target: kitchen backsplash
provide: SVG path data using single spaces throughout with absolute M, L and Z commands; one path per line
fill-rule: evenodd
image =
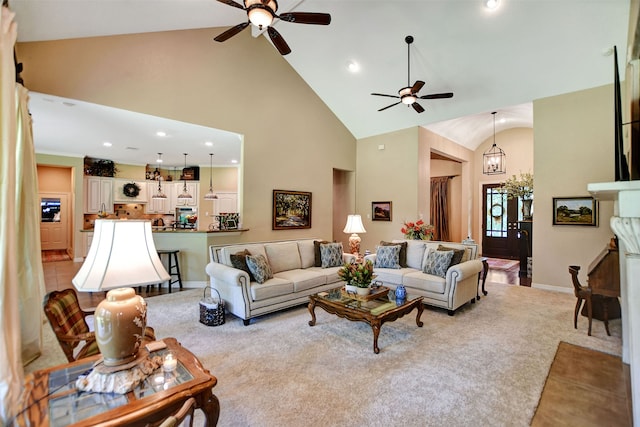
M 143 219 L 154 220 L 162 218 L 163 221 L 168 227 L 175 219 L 173 215 L 159 214 L 149 214 L 145 213 L 145 204 L 114 204 L 114 213 L 107 216 L 106 219 Z M 95 220 L 99 218 L 97 214 L 84 214 L 84 229 L 93 229 Z

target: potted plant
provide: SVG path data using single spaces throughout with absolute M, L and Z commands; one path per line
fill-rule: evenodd
M 338 272 L 339 277 L 345 282 L 345 290 L 348 292 L 354 292 L 363 295 L 369 294 L 370 290 L 369 288 L 374 277 L 373 270 L 373 264 L 369 259 L 362 263 L 357 263 L 345 264 Z
M 531 211 L 533 191 L 533 175 L 530 173 L 521 173 L 519 177 L 515 175 L 508 179 L 501 185 L 500 190 L 503 193 L 507 195 L 507 199 L 521 199 L 522 201 L 523 216 L 525 220 L 531 219 Z
M 406 239 L 415 240 L 432 240 L 434 231 L 434 226 L 429 224 L 425 224 L 423 220 L 420 219 L 414 223 L 415 222 L 405 222 L 403 228 L 402 226 L 401 231 L 404 235 Z

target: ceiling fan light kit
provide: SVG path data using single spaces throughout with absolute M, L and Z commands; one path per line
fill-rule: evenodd
M 421 113 L 425 111 L 423 107 L 416 101 L 419 99 L 432 99 L 449 98 L 453 97 L 453 92 L 441 93 L 418 96 L 418 93 L 425 83 L 424 81 L 417 80 L 411 87 L 410 82 L 410 45 L 413 43 L 414 39 L 411 35 L 405 37 L 405 41 L 407 44 L 408 59 L 407 64 L 408 71 L 407 76 L 407 86 L 398 91 L 398 96 L 379 93 L 373 93 L 370 95 L 395 98 L 400 100 L 394 103 L 380 109 L 377 111 L 383 111 L 401 103 L 413 107 L 417 113 Z
M 248 21 L 237 25 L 225 31 L 214 38 L 214 41 L 223 42 L 234 36 L 251 24 L 255 25 L 260 31 L 266 29 L 270 39 L 281 55 L 286 55 L 292 51 L 284 39 L 276 29 L 272 26 L 274 19 L 301 24 L 329 25 L 331 21 L 331 15 L 324 13 L 298 12 L 290 12 L 277 15 L 278 5 L 277 0 L 244 0 L 242 5 L 233 0 L 217 0 L 220 2 L 233 7 L 246 11 Z

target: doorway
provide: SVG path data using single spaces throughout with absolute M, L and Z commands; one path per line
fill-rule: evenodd
M 483 232 L 482 247 L 482 252 L 483 256 L 494 258 L 513 259 L 519 259 L 518 232 L 518 221 L 522 220 L 521 208 L 519 199 L 514 199 L 508 200 L 506 195 L 499 191 L 501 184 L 484 184 L 482 188 L 482 209 L 483 215 L 482 228 Z
M 40 193 L 40 205 L 41 213 L 40 228 L 41 250 L 67 250 L 69 246 L 70 213 L 69 202 L 69 195 L 64 193 Z

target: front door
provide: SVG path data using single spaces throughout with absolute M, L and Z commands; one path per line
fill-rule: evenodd
M 521 215 L 520 199 L 514 199 L 508 200 L 506 195 L 499 192 L 500 184 L 485 184 L 483 187 L 483 228 L 482 251 L 483 256 L 489 257 L 509 259 L 519 259 L 518 238 L 518 221 L 522 220 Z
M 64 250 L 68 249 L 69 237 L 69 213 L 68 196 L 65 194 L 52 194 L 40 193 L 41 209 L 41 220 L 40 224 L 41 250 Z

